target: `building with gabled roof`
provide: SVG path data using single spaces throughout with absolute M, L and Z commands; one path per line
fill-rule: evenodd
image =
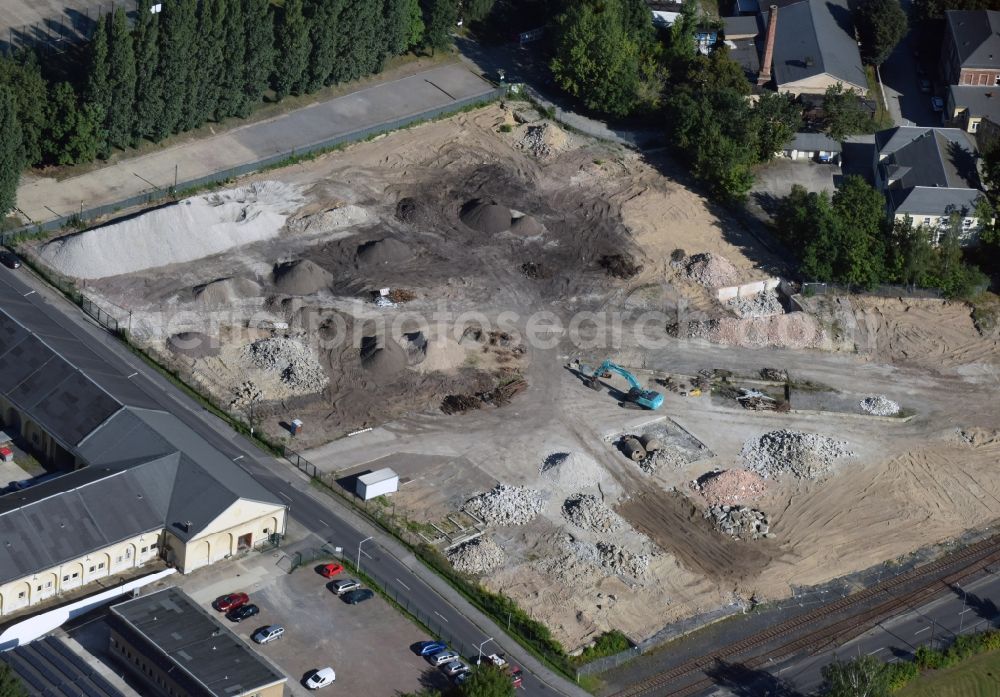
M 945 12 L 946 28 L 942 44 L 941 69 L 946 83 L 951 85 L 1000 86 L 1000 12 L 983 10 L 950 10 Z

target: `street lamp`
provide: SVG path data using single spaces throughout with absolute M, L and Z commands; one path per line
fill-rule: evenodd
M 479 646 L 479 656 L 477 662 L 477 666 L 481 665 L 481 661 L 483 653 L 483 647 L 494 640 L 493 637 L 489 637 L 483 642 Z
M 959 634 L 963 633 L 964 625 L 964 615 L 966 610 L 967 600 L 967 596 L 966 592 L 960 585 L 956 584 L 956 588 L 957 587 L 962 591 L 963 597 L 963 608 L 960 614 L 960 627 Z
M 369 536 L 359 542 L 358 548 L 358 552 L 356 568 L 359 573 L 361 569 L 360 564 L 362 546 L 364 543 L 373 539 L 373 537 Z

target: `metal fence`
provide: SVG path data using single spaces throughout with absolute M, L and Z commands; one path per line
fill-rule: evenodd
M 607 671 L 618 667 L 634 659 L 643 653 L 642 647 L 636 646 L 616 654 L 597 659 L 580 666 L 576 669 L 577 679 L 583 676 L 603 673 Z
M 870 290 L 851 286 L 832 283 L 818 282 L 805 282 L 800 285 L 803 296 L 826 295 L 830 294 L 847 295 L 855 295 L 877 297 L 895 297 L 933 299 L 938 299 L 944 297 L 940 290 L 922 288 L 912 285 L 880 285 Z
M 166 188 L 154 187 L 129 198 L 83 210 L 40 223 L 31 223 L 4 233 L 0 237 L 0 244 L 6 244 L 19 235 L 29 235 L 58 230 L 70 224 L 78 224 L 118 212 L 122 210 L 158 201 L 176 200 L 183 192 L 217 184 L 251 172 L 292 162 L 296 157 L 305 157 L 344 145 L 458 112 L 471 107 L 488 104 L 504 97 L 506 86 L 501 86 L 486 94 L 470 97 L 412 115 L 362 128 L 302 147 L 280 152 L 265 158 L 182 182 Z
M 113 12 L 118 8 L 124 9 L 130 21 L 134 21 L 139 3 L 134 0 L 110 0 L 107 2 L 86 4 L 81 2 L 67 2 L 60 13 L 24 25 L 8 27 L 0 32 L 0 53 L 8 56 L 19 50 L 33 50 L 45 53 L 57 53 L 90 40 L 101 17 Z

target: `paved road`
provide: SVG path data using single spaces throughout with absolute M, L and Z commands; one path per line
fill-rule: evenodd
M 26 177 L 18 190 L 17 207 L 34 222 L 43 222 L 101 205 L 114 204 L 158 187 L 167 190 L 176 180 L 182 183 L 294 150 L 300 150 L 361 129 L 389 123 L 470 98 L 484 97 L 493 91 L 493 86 L 471 72 L 462 63 L 451 63 L 400 79 L 382 83 L 324 102 L 305 107 L 272 119 L 248 124 L 211 137 L 198 139 L 129 159 L 67 179 Z
M 543 668 L 514 642 L 504 637 L 502 630 L 474 609 L 452 589 L 391 538 L 374 528 L 341 503 L 313 490 L 306 477 L 287 464 L 269 457 L 177 389 L 79 311 L 24 268 L 14 272 L 0 267 L 0 303 L 30 326 L 32 321 L 54 321 L 84 341 L 115 372 L 126 377 L 155 403 L 175 414 L 219 450 L 235 461 L 261 484 L 288 503 L 291 516 L 310 531 L 353 556 L 364 538 L 374 537 L 363 546 L 362 565 L 388 581 L 392 590 L 427 616 L 441 618 L 439 623 L 455 639 L 466 647 L 466 654 L 490 636 L 497 640 L 487 647 L 505 652 L 525 669 L 523 689 L 530 695 L 587 695 L 574 685 Z
M 914 51 L 917 47 L 917 30 L 914 24 L 881 68 L 881 76 L 890 114 L 897 126 L 941 126 L 941 114 L 933 111 L 930 102 L 932 95 L 921 91 L 919 85 L 921 77 L 918 71 L 920 61 Z M 902 5 L 905 11 L 910 14 L 912 3 L 908 0 L 903 0 Z M 935 55 L 932 60 L 938 60 Z

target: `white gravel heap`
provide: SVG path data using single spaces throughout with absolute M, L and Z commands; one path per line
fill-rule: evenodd
M 775 290 L 767 290 L 755 294 L 731 298 L 726 305 L 740 318 L 761 318 L 784 314 L 784 309 Z
M 618 531 L 625 527 L 625 522 L 618 514 L 594 494 L 577 493 L 566 499 L 562 508 L 563 517 L 571 523 L 582 529 L 597 533 L 604 534 Z
M 776 477 L 789 472 L 799 478 L 817 478 L 831 469 L 835 460 L 854 455 L 846 442 L 817 434 L 797 432 L 783 429 L 769 432 L 747 441 L 742 448 L 741 455 L 748 470 L 755 472 L 765 478 Z
M 716 528 L 722 532 L 736 539 L 750 540 L 774 536 L 769 531 L 769 522 L 765 513 L 752 508 L 740 506 L 718 505 L 712 507 L 705 511 L 705 518 L 712 519 Z
M 482 520 L 488 525 L 507 526 L 523 525 L 531 521 L 540 511 L 544 502 L 542 494 L 535 490 L 523 487 L 498 484 L 491 490 L 472 497 L 462 506 L 462 510 Z
M 875 395 L 864 398 L 859 404 L 862 410 L 869 414 L 881 416 L 893 416 L 899 413 L 900 409 L 900 405 L 884 396 L 885 395 Z
M 567 492 L 574 492 L 599 485 L 604 479 L 604 469 L 591 457 L 582 453 L 555 453 L 546 458 L 540 468 L 540 473 L 544 479 L 550 482 L 555 490 Z
M 242 351 L 242 357 L 248 364 L 265 371 L 279 373 L 281 381 L 294 389 L 302 391 L 319 391 L 328 383 L 328 377 L 313 352 L 301 342 L 293 339 L 277 337 L 258 340 L 244 347 Z
M 491 538 L 483 537 L 478 537 L 451 550 L 447 554 L 449 561 L 458 572 L 475 575 L 489 572 L 502 566 L 506 560 L 506 555 L 502 548 Z
M 739 273 L 735 266 L 724 257 L 710 253 L 702 253 L 693 255 L 683 262 L 685 273 L 688 279 L 706 287 L 715 288 L 737 284 L 739 280 Z
M 175 205 L 162 207 L 123 221 L 54 240 L 41 248 L 40 255 L 46 264 L 65 275 L 77 278 L 92 279 L 130 273 L 173 264 L 189 262 L 249 244 L 274 238 L 280 233 L 289 214 L 297 208 L 301 200 L 296 188 L 278 181 L 261 181 L 245 186 L 182 200 Z

